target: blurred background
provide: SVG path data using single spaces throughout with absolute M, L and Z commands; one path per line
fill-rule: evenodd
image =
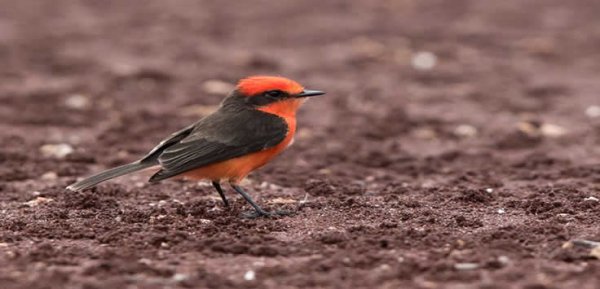
M 466 142 L 510 148 L 536 146 L 544 136 L 581 135 L 577 140 L 562 139 L 555 154 L 591 160 L 590 155 L 598 156 L 596 135 L 589 125 L 598 115 L 600 21 L 596 19 L 600 4 L 596 1 L 504 1 L 496 3 L 473 1 L 391 1 L 330 1 L 315 3 L 303 1 L 248 1 L 224 5 L 219 1 L 179 1 L 175 4 L 161 1 L 2 1 L 0 12 L 0 97 L 5 104 L 0 109 L 0 117 L 5 127 L 3 135 L 20 134 L 46 142 L 66 142 L 89 151 L 92 156 L 118 146 L 123 154 L 140 154 L 152 142 L 210 111 L 241 77 L 256 74 L 282 75 L 298 80 L 306 86 L 326 90 L 328 96 L 309 103 L 302 113 L 300 137 L 319 138 L 319 153 L 324 149 L 334 153 L 341 149 L 363 150 L 367 148 L 389 150 L 392 155 L 405 138 L 404 150 L 411 154 L 427 154 L 460 147 Z M 340 131 L 350 138 L 324 141 L 326 137 Z M 136 142 L 124 141 L 131 136 Z M 513 135 L 525 131 L 525 136 Z
M 387 243 L 390 247 L 419 243 L 424 236 L 417 232 L 400 230 L 431 224 L 439 234 L 427 244 L 441 248 L 462 231 L 447 228 L 477 226 L 502 229 L 497 235 L 475 234 L 466 244 L 488 244 L 505 232 L 503 219 L 485 219 L 491 214 L 513 210 L 512 222 L 523 221 L 515 229 L 523 242 L 508 241 L 502 252 L 516 249 L 514 258 L 546 254 L 575 232 L 596 236 L 598 216 L 583 198 L 598 192 L 600 143 L 600 1 L 527 0 L 489 1 L 466 0 L 292 1 L 149 1 L 89 0 L 18 1 L 0 0 L 0 201 L 10 223 L 2 228 L 1 241 L 56 238 L 68 243 L 72 235 L 92 228 L 122 237 L 104 240 L 120 256 L 120 248 L 137 245 L 148 236 L 122 243 L 129 235 L 112 231 L 117 213 L 103 204 L 120 204 L 138 213 L 128 221 L 146 215 L 145 203 L 176 198 L 186 203 L 183 209 L 213 220 L 204 197 L 213 192 L 173 181 L 149 187 L 140 176 L 127 177 L 105 185 L 92 200 L 73 201 L 61 191 L 67 184 L 94 171 L 135 160 L 164 137 L 214 110 L 239 79 L 254 74 L 280 75 L 297 80 L 308 88 L 327 91 L 327 95 L 310 100 L 301 110 L 295 145 L 272 164 L 252 175 L 248 185 L 268 198 L 282 195 L 300 199 L 307 193 L 334 207 L 328 214 L 330 222 L 346 220 L 355 224 L 373 218 L 375 236 L 399 233 Z M 560 213 L 584 213 L 570 234 L 544 223 Z M 81 219 L 65 219 L 49 207 L 40 217 L 31 213 L 28 201 L 47 202 L 52 198 L 55 208 L 80 215 Z M 68 233 L 52 237 L 41 235 L 47 223 L 37 223 L 27 231 L 21 220 L 35 215 Z M 373 216 L 373 211 L 345 199 L 365 197 L 381 208 L 400 206 L 401 210 Z M 549 183 L 567 186 L 571 195 L 556 206 L 555 190 L 544 187 Z M 367 285 L 377 284 L 388 277 L 361 277 L 361 262 L 350 275 Z M 23 251 L 21 260 L 46 260 L 45 253 L 29 256 L 29 245 L 15 241 Z M 344 243 L 351 255 L 365 252 L 351 249 L 372 239 L 363 236 Z M 332 244 L 309 238 L 303 244 L 321 253 Z M 506 191 L 493 199 L 479 196 L 485 189 Z M 390 220 L 402 220 L 406 226 L 377 227 Z M 526 271 L 538 265 L 521 262 L 514 272 Z M 531 225 L 532 213 L 552 216 Z M 473 209 L 453 220 L 450 216 L 471 205 Z M 410 272 L 424 273 L 418 257 Z M 435 278 L 456 278 L 451 268 Z M 163 232 L 147 224 L 144 230 L 159 235 Z M 476 251 L 475 262 L 487 258 L 484 251 Z M 309 263 L 301 269 L 321 277 Z M 192 222 L 177 215 L 168 215 L 178 222 Z M 344 227 L 339 224 L 322 224 L 317 228 Z M 528 202 L 520 201 L 533 192 L 538 192 Z M 90 217 L 106 223 L 90 225 Z M 430 254 L 429 246 L 414 254 Z M 200 201 L 199 209 L 185 206 Z M 95 245 L 81 251 L 95 253 Z M 241 229 L 230 227 L 232 237 Z M 547 241 L 553 246 L 532 246 Z M 207 225 L 197 222 L 191 230 Z M 238 224 L 231 215 L 229 224 Z M 341 211 L 354 213 L 340 217 Z M 323 219 L 311 219 L 317 225 Z

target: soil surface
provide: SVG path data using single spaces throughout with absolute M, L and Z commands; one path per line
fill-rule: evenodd
M 467 1 L 215 1 L 1 1 L 0 6 L 0 281 L 0 288 L 522 288 L 600 288 L 600 251 L 569 241 L 578 239 L 600 241 L 600 2 L 551 0 Z M 254 74 L 284 75 L 329 94 L 311 100 L 301 110 L 295 144 L 275 161 L 250 176 L 243 186 L 266 208 L 294 210 L 294 216 L 251 220 L 239 218 L 250 207 L 228 187 L 232 207 L 226 210 L 209 184 L 168 180 L 155 185 L 146 183 L 147 174 L 125 176 L 83 193 L 65 192 L 64 187 L 81 177 L 139 158 L 164 137 L 210 112 L 238 78 Z

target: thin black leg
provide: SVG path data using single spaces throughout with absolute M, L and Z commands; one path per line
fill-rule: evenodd
M 219 194 L 222 199 L 223 202 L 225 207 L 228 207 L 229 205 L 229 203 L 221 187 L 219 182 L 213 181 L 212 180 L 212 184 Z
M 271 216 L 270 215 L 272 214 L 262 209 L 259 205 L 254 202 L 250 195 L 247 194 L 242 188 L 235 184 L 231 183 L 232 188 L 238 193 L 255 209 L 256 213 L 255 215 L 249 217 Z
M 257 204 L 253 201 L 252 197 L 248 194 L 240 187 L 234 183 L 230 183 L 233 189 L 243 197 L 255 210 L 254 212 L 248 213 L 243 214 L 242 216 L 248 218 L 266 217 L 291 215 L 293 212 L 285 211 L 279 211 L 269 212 L 264 210 Z

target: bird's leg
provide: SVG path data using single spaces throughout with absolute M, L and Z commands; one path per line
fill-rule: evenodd
M 252 197 L 248 194 L 240 187 L 234 183 L 230 183 L 233 189 L 243 197 L 255 210 L 254 212 L 243 214 L 243 217 L 250 218 L 264 217 L 279 216 L 283 216 L 293 214 L 288 211 L 281 211 L 269 212 L 264 210 L 257 204 L 253 201 Z
M 212 181 L 212 184 L 213 186 L 217 191 L 222 199 L 223 202 L 225 207 L 229 207 L 229 203 L 221 187 L 220 183 L 216 181 Z
M 245 192 L 242 188 L 237 185 L 233 183 L 231 183 L 232 188 L 244 198 L 255 210 L 256 211 L 251 214 L 246 215 L 246 217 L 253 218 L 264 216 L 271 216 L 272 214 L 262 209 L 259 205 L 255 203 L 250 195 Z

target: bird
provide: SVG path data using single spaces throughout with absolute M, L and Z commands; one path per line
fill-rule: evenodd
M 250 173 L 266 164 L 292 144 L 296 128 L 296 113 L 300 106 L 310 97 L 322 95 L 326 92 L 306 89 L 296 81 L 281 76 L 263 76 L 259 75 L 241 79 L 232 91 L 222 101 L 217 110 L 194 123 L 170 135 L 149 151 L 145 156 L 134 162 L 103 171 L 68 186 L 67 190 L 77 192 L 89 189 L 105 181 L 142 170 L 154 169 L 154 173 L 148 180 L 153 183 L 172 178 L 181 178 L 193 180 L 208 180 L 222 199 L 224 206 L 228 207 L 229 203 L 220 184 L 225 181 L 255 209 L 244 216 L 251 217 L 263 217 L 274 216 L 285 212 L 270 212 L 262 209 L 239 184 Z

